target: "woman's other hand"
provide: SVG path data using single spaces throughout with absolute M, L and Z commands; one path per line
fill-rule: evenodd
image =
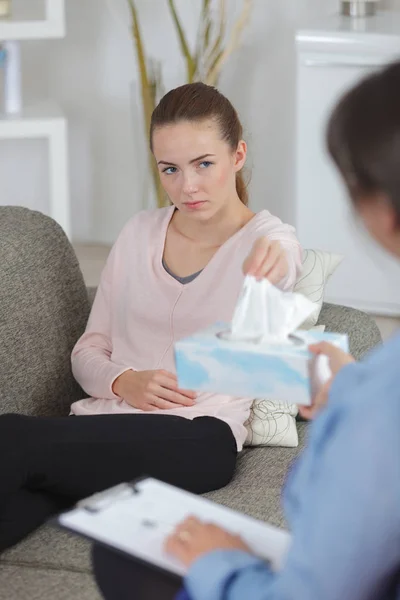
M 326 355 L 329 360 L 329 366 L 333 376 L 319 389 L 316 395 L 313 399 L 312 405 L 307 407 L 303 406 L 299 407 L 299 412 L 302 417 L 308 419 L 313 419 L 326 404 L 327 403 L 332 382 L 337 373 L 346 365 L 356 361 L 350 354 L 327 342 L 322 342 L 310 346 L 309 349 L 314 355 Z
M 113 392 L 133 407 L 147 412 L 159 409 L 171 409 L 181 407 L 194 406 L 197 395 L 195 392 L 186 390 L 179 390 L 176 376 L 164 370 L 138 371 L 128 370 L 122 374 L 114 381 L 113 388 Z

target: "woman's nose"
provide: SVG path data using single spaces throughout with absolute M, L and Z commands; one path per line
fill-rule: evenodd
M 189 195 L 194 193 L 198 191 L 198 185 L 196 181 L 195 176 L 191 175 L 184 177 L 183 187 L 183 191 L 184 193 Z

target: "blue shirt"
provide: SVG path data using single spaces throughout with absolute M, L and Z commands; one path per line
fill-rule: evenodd
M 275 574 L 264 561 L 241 551 L 215 551 L 198 559 L 189 571 L 185 584 L 191 600 L 400 600 L 400 334 L 375 351 L 364 361 L 343 367 L 333 382 L 328 405 L 310 426 L 309 441 L 306 449 L 289 476 L 284 494 L 284 509 L 293 537 L 284 568 Z

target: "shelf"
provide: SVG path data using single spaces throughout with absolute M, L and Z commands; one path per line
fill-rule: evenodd
M 297 32 L 296 38 L 297 44 L 303 51 L 332 52 L 340 53 L 347 52 L 363 54 L 364 52 L 369 55 L 384 51 L 388 55 L 395 57 L 400 55 L 400 12 L 382 11 L 375 16 L 363 18 L 353 18 L 335 15 L 318 20 L 304 27 L 300 26 Z
M 61 110 L 54 103 L 46 103 L 37 106 L 27 107 L 20 115 L 0 115 L 0 140 L 15 139 L 23 140 L 30 139 L 45 139 L 48 144 L 50 203 L 49 215 L 61 225 L 69 238 L 71 234 L 69 182 L 68 151 L 68 131 L 67 122 Z
M 61 122 L 65 120 L 65 116 L 60 108 L 55 104 L 50 102 L 40 104 L 26 107 L 20 114 L 15 114 L 11 115 L 0 113 L 0 139 L 9 138 L 26 138 L 37 137 L 45 135 Z
M 44 120 L 42 119 L 51 120 L 61 118 L 65 116 L 61 109 L 56 103 L 49 101 L 30 105 L 24 107 L 22 113 L 10 115 L 0 112 L 0 123 L 7 122 L 11 122 L 27 120 Z
M 10 40 L 17 41 L 24 40 L 60 38 L 65 37 L 65 11 L 64 0 L 45 0 L 45 19 L 32 19 L 32 14 L 24 11 L 23 7 L 14 9 L 14 12 L 10 18 L 0 19 L 0 42 Z

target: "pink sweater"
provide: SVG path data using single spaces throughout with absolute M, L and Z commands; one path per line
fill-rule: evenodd
M 289 262 L 289 272 L 280 285 L 281 289 L 292 290 L 301 266 L 301 251 L 293 229 L 265 210 L 259 213 L 219 249 L 199 276 L 190 283 L 183 285 L 166 272 L 162 265 L 163 251 L 167 229 L 173 214 L 173 207 L 139 213 L 128 222 L 114 246 L 104 269 L 85 333 L 76 344 L 72 354 L 72 367 L 75 378 L 90 397 L 74 403 L 71 408 L 72 414 L 81 415 L 130 413 L 154 414 L 178 415 L 190 419 L 201 416 L 213 416 L 230 424 L 240 451 L 246 438 L 245 425 L 253 399 L 202 393 L 198 397 L 195 406 L 146 413 L 131 406 L 113 393 L 112 386 L 117 376 L 130 369 L 137 371 L 163 369 L 175 373 L 173 345 L 176 340 L 183 338 L 218 321 L 230 322 L 243 281 L 242 263 L 250 251 L 255 240 L 262 236 L 280 241 L 286 249 Z

